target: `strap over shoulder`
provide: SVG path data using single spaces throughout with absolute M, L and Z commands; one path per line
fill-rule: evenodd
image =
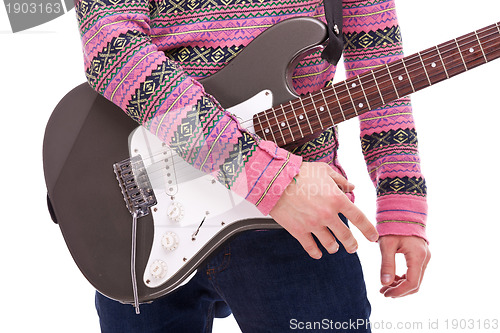
M 330 64 L 336 65 L 342 55 L 343 47 L 344 49 L 344 43 L 342 31 L 343 24 L 342 5 L 342 0 L 324 0 L 324 6 L 326 21 L 327 19 L 329 38 L 328 43 L 321 55 L 323 59 L 327 60 Z

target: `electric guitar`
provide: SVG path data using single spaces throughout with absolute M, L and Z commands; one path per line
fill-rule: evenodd
M 79 268 L 94 287 L 108 297 L 126 303 L 146 302 L 167 294 L 188 281 L 202 262 L 227 239 L 243 230 L 281 228 L 268 216 L 264 216 L 252 205 L 234 194 L 211 176 L 203 173 L 186 163 L 171 149 L 133 121 L 120 109 L 84 83 L 68 93 L 56 107 L 47 125 L 44 141 L 43 159 L 50 206 L 53 217 L 58 223 L 68 247 Z M 327 37 L 326 27 L 319 21 L 309 18 L 294 18 L 282 22 L 266 30 L 223 69 L 202 81 L 207 92 L 215 96 L 220 103 L 243 122 L 251 122 L 250 131 L 283 147 L 303 142 L 329 127 L 500 57 L 500 27 L 498 23 L 325 88 L 315 93 L 299 96 L 291 86 L 291 73 L 300 58 L 306 54 L 321 49 Z M 263 49 L 270 56 L 263 63 L 259 55 Z

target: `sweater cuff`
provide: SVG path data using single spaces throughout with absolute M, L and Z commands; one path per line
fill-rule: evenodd
M 292 180 L 299 172 L 302 161 L 301 157 L 293 154 L 284 149 L 277 147 L 274 143 L 266 141 L 260 141 L 257 153 L 252 156 L 245 167 L 248 181 L 249 191 L 245 199 L 254 204 L 262 214 L 268 215 Z
M 398 195 L 390 195 L 377 198 L 377 212 L 376 216 L 377 226 L 377 230 L 380 236 L 391 235 L 416 236 L 423 238 L 427 242 L 426 230 L 427 208 L 427 202 L 425 197 L 414 197 Z

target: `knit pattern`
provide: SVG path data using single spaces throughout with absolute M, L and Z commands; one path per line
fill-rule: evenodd
M 377 228 L 380 235 L 392 234 L 420 236 L 425 239 L 425 228 L 427 212 L 426 195 L 426 184 L 421 172 L 417 147 L 418 143 L 413 119 L 410 99 L 406 97 L 399 100 L 386 104 L 382 108 L 368 112 L 360 116 L 361 139 L 362 149 L 370 177 L 377 189 Z M 394 1 L 379 0 L 369 1 L 360 1 L 344 0 L 344 36 L 346 43 L 344 54 L 347 77 L 351 77 L 362 73 L 403 57 L 402 40 L 396 14 Z
M 181 157 L 196 168 L 214 175 L 223 184 L 256 205 L 262 213 L 268 214 L 298 170 L 302 160 L 326 162 L 339 172 L 345 174 L 337 160 L 338 141 L 335 127 L 327 129 L 315 139 L 289 152 L 268 141 L 263 140 L 244 129 L 235 117 L 224 110 L 213 97 L 207 94 L 197 80 L 212 74 L 224 67 L 251 41 L 269 27 L 285 19 L 298 16 L 310 16 L 324 21 L 323 2 L 316 0 L 291 0 L 285 1 L 253 0 L 75 0 L 75 8 L 82 40 L 85 72 L 89 83 L 95 90 L 117 105 L 138 123 L 143 125 L 174 149 Z M 379 209 L 377 220 L 379 232 L 424 236 L 425 218 L 425 183 L 420 173 L 410 101 L 403 98 L 361 117 L 361 135 L 363 148 L 371 178 L 377 186 Z M 400 34 L 393 1 L 344 1 L 345 67 L 350 76 L 402 57 Z M 317 51 L 300 61 L 293 75 L 294 89 L 301 94 L 316 91 L 331 82 L 336 67 L 324 62 Z

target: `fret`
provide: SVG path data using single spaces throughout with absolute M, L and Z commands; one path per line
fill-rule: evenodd
M 258 127 L 259 126 L 261 131 L 260 131 L 263 135 L 263 139 L 266 140 L 268 140 L 266 134 L 264 132 L 260 118 L 260 113 L 255 115 L 254 119 L 256 119 L 258 123 Z M 256 131 L 257 133 L 257 130 Z
M 459 46 L 462 45 L 460 51 L 463 57 L 467 64 L 467 69 L 469 70 L 483 64 L 487 62 L 487 59 L 484 52 L 479 39 L 476 33 L 472 33 L 462 37 L 459 42 Z
M 477 33 L 488 62 L 493 60 L 497 58 L 496 54 L 500 49 L 500 35 L 498 29 L 495 25 L 486 28 L 478 29 Z
M 474 33 L 478 42 L 478 44 L 480 48 L 486 63 L 488 62 L 488 60 L 485 53 L 482 45 L 478 35 L 476 30 Z
M 333 120 L 331 111 L 329 107 L 329 104 L 326 99 L 324 95 L 323 90 L 320 90 L 320 91 L 322 95 L 322 97 L 325 103 L 325 105 L 331 121 L 332 122 L 332 126 L 336 125 L 335 124 L 334 120 Z
M 270 132 L 273 138 L 273 141 L 276 142 L 277 142 L 276 138 L 268 117 L 268 112 L 264 112 L 264 114 L 265 116 L 269 127 L 267 128 L 266 129 L 264 132 L 268 133 Z
M 409 82 L 413 92 L 415 92 L 415 88 L 414 87 L 410 76 L 404 60 L 403 58 L 401 62 L 402 63 L 405 71 L 407 75 L 408 79 Z M 402 79 L 400 76 L 400 81 L 402 81 Z
M 361 81 L 360 77 L 358 75 L 358 81 L 360 85 L 360 87 L 364 96 L 365 99 L 368 106 L 368 109 L 371 109 L 369 102 L 369 101 L 366 94 Z
M 442 59 L 439 55 L 438 48 L 432 48 L 421 52 L 419 55 L 424 66 L 425 72 L 428 78 L 429 84 L 422 87 L 418 86 L 414 87 L 418 90 L 422 89 L 429 85 L 435 84 L 444 80 L 447 78 L 444 65 Z
M 357 110 L 356 107 L 356 106 L 349 90 L 349 88 L 347 84 L 347 81 L 344 81 L 345 87 L 346 85 L 347 92 L 348 94 L 352 104 L 354 108 L 354 111 L 357 117 L 359 115 Z
M 265 140 L 272 135 L 276 143 L 285 142 L 285 135 L 295 141 L 299 134 L 304 138 L 309 134 L 306 127 L 309 126 L 311 135 L 330 125 L 329 120 L 332 125 L 359 115 L 370 110 L 444 80 L 500 57 L 500 22 L 492 25 L 404 58 L 392 63 L 380 66 L 376 69 L 332 86 L 333 94 L 325 89 L 309 94 L 310 102 L 305 98 L 298 98 L 300 104 L 294 105 L 295 101 L 290 101 L 288 106 L 282 104 L 280 118 L 276 117 L 279 110 L 272 109 L 277 123 L 271 126 L 272 117 L 271 113 L 264 112 L 264 116 L 259 114 L 255 120 L 255 129 L 260 126 Z M 282 140 L 275 140 L 279 135 L 274 126 L 278 125 Z M 266 118 L 270 128 L 262 128 L 266 123 Z M 332 98 L 336 99 L 338 106 L 333 104 Z M 288 125 L 289 134 L 283 129 Z M 329 119 L 323 112 L 328 112 Z M 294 129 L 297 123 L 299 130 Z M 313 112 L 318 119 L 313 118 Z M 289 112 L 291 117 L 286 117 Z
M 300 125 L 298 119 L 297 115 L 295 111 L 295 107 L 294 109 L 293 104 L 291 100 L 289 103 L 294 114 L 296 122 L 300 132 L 302 138 L 304 138 L 304 136 Z
M 338 97 L 337 93 L 333 84 L 332 85 L 332 89 L 334 93 L 335 97 L 336 100 L 339 106 L 339 108 L 341 112 L 342 116 L 345 122 L 346 119 L 342 106 Z
M 442 55 L 443 63 L 447 70 L 448 77 L 450 78 L 456 75 L 465 71 L 466 69 L 463 64 L 463 62 L 457 54 L 457 47 L 455 42 L 452 39 L 451 41 L 438 45 L 441 55 Z
M 318 110 L 314 102 L 314 100 L 311 93 L 309 93 L 309 96 L 311 100 L 313 107 L 316 113 L 317 117 L 319 121 L 320 127 L 322 129 L 324 129 L 321 119 L 321 117 L 319 115 Z
M 375 84 L 376 87 L 382 102 L 382 105 L 385 105 L 386 103 L 380 90 L 379 85 L 376 79 L 376 77 L 374 71 L 372 71 L 372 74 Z
M 288 127 L 288 131 L 289 131 L 291 136 L 292 142 L 295 141 L 292 130 L 291 129 L 288 119 L 286 115 L 286 112 L 285 112 L 283 104 L 281 104 L 281 106 L 282 112 L 286 122 L 286 124 Z M 284 124 L 283 122 L 282 124 Z
M 459 54 L 463 63 L 465 67 L 466 72 L 468 69 L 466 63 L 464 59 L 458 43 L 457 39 L 454 39 L 455 43 L 456 43 Z
M 362 114 L 370 110 L 444 80 L 500 57 L 500 22 L 487 27 L 388 64 L 382 65 L 371 71 L 331 86 L 333 93 L 326 91 L 327 87 L 314 93 L 309 93 L 310 102 L 298 96 L 299 103 L 294 100 L 281 105 L 281 111 L 274 108 L 259 113 L 253 116 L 253 121 L 255 132 L 261 134 L 264 139 L 271 137 L 278 145 L 282 146 L 296 140 L 294 136 L 308 137 L 306 125 L 312 134 L 330 125 L 329 119 L 332 125 Z M 334 97 L 339 106 L 333 104 Z M 289 135 L 283 128 L 288 127 Z M 313 111 L 318 121 L 313 118 Z M 329 118 L 323 113 L 328 112 Z M 351 105 L 355 110 L 351 112 Z M 274 127 L 278 126 L 278 132 Z M 294 129 L 297 124 L 298 130 Z
M 305 108 L 301 97 L 299 97 L 300 102 L 303 110 L 304 110 L 306 120 L 307 120 L 311 133 L 312 135 L 314 132 L 311 125 L 309 121 L 309 118 Z
M 400 99 L 401 98 L 398 92 L 398 89 L 397 89 L 394 81 L 390 70 L 388 65 L 387 62 L 385 66 L 387 70 L 393 86 L 394 88 L 394 90 L 398 99 Z
M 271 110 L 273 111 L 274 115 L 274 117 L 275 123 L 278 128 L 281 135 L 281 137 L 284 143 L 285 142 L 286 142 L 282 131 L 281 128 L 276 112 L 276 111 L 273 107 Z
M 358 97 L 357 98 L 356 94 L 364 94 L 364 91 L 361 90 L 361 93 L 358 92 L 354 90 L 354 89 L 358 87 L 357 83 L 352 81 L 357 78 L 359 79 L 359 75 L 358 77 L 356 77 L 352 80 L 351 87 L 353 89 L 348 89 L 348 92 L 351 97 L 351 101 L 358 101 Z M 355 107 L 355 110 L 356 114 L 358 115 L 359 111 L 365 106 L 363 102 L 359 102 L 357 105 L 358 107 L 357 111 Z M 356 102 L 354 102 L 354 105 L 356 105 Z M 365 98 L 366 102 L 368 101 Z M 359 97 L 360 99 L 361 97 L 361 96 Z
M 424 70 L 426 76 L 430 86 L 431 85 L 432 85 L 431 81 L 428 74 L 427 70 L 421 55 L 419 51 L 418 55 L 422 64 L 422 66 Z M 434 64 L 435 66 L 435 63 Z
M 446 77 L 449 79 L 448 71 L 447 70 L 441 54 L 441 52 L 440 52 L 438 47 L 437 46 L 435 47 L 438 55 L 442 64 Z

